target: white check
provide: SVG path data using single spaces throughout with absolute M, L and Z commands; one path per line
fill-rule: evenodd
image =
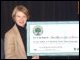
M 53 56 L 73 56 L 77 55 L 78 57 L 79 53 L 79 21 L 42 21 L 44 22 L 39 21 L 37 22 L 27 22 L 27 56 L 37 55 L 42 56 L 47 56 L 45 55 L 50 56 L 52 55 Z

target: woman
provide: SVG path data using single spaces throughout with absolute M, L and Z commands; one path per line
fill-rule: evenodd
M 12 17 L 15 23 L 13 27 L 7 32 L 6 31 L 5 38 L 5 46 L 4 44 L 5 50 L 5 59 L 27 59 L 26 52 L 26 47 L 25 49 L 26 45 L 26 42 L 25 44 L 26 40 L 26 29 L 25 28 L 26 22 L 29 18 L 29 13 L 28 9 L 24 6 L 23 5 L 19 5 L 15 7 L 12 13 Z M 39 59 L 39 56 L 33 56 L 32 59 Z

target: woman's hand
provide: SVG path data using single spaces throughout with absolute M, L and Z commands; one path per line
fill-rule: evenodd
M 32 56 L 32 59 L 39 59 L 39 56 Z

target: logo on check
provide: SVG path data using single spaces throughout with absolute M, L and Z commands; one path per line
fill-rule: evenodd
M 42 35 L 43 31 L 43 28 L 40 26 L 34 26 L 33 30 L 33 34 L 37 36 L 38 36 Z

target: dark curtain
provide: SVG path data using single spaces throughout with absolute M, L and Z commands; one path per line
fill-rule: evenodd
M 24 5 L 29 8 L 31 16 L 32 17 L 28 20 L 31 21 L 63 21 L 67 20 L 67 21 L 72 20 L 76 21 L 74 20 L 79 20 L 79 19 L 78 15 L 79 17 L 78 12 L 78 5 L 77 1 L 1 1 L 1 36 L 3 36 L 6 31 L 10 29 L 13 25 L 14 24 L 12 19 L 11 16 L 13 9 L 15 6 L 20 4 Z

